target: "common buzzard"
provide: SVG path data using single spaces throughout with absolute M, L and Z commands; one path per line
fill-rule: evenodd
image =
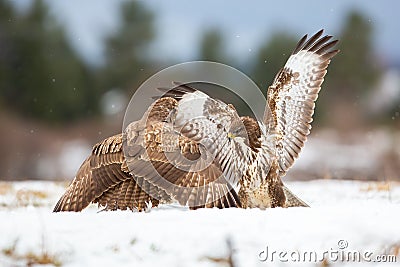
M 254 208 L 306 206 L 308 205 L 291 193 L 281 180 L 298 156 L 310 132 L 315 103 L 331 59 L 339 51 L 332 49 L 338 40 L 331 41 L 332 36 L 322 36 L 322 30 L 309 38 L 305 36 L 301 39 L 285 65 L 277 74 L 267 93 L 267 105 L 262 122 L 249 117 L 240 117 L 233 106 L 213 98 L 189 85 L 177 84 L 172 88 L 160 89 L 165 93 L 149 107 L 141 120 L 133 122 L 120 134 L 110 137 L 95 145 L 90 156 L 84 161 L 76 176 L 54 208 L 54 212 L 65 211 L 80 211 L 92 203 L 96 203 L 108 210 L 127 209 L 142 211 L 151 203 L 153 207 L 163 203 L 177 202 L 193 209 L 203 207 L 215 207 L 222 208 L 231 207 Z

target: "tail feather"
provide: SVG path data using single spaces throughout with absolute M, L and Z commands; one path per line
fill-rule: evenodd
M 309 207 L 309 205 L 307 204 L 293 193 L 285 186 L 283 184 L 283 189 L 286 199 L 285 207 Z

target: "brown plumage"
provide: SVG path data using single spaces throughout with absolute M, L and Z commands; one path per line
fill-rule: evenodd
M 214 162 L 206 168 L 196 172 L 185 171 L 174 166 L 167 157 L 175 157 L 178 151 L 187 159 L 192 160 L 200 158 L 200 151 L 199 144 L 183 136 L 171 136 L 175 142 L 166 143 L 160 138 L 163 131 L 166 135 L 163 137 L 168 138 L 165 127 L 167 118 L 176 105 L 177 100 L 167 97 L 157 100 L 149 110 L 146 123 L 131 124 L 124 133 L 110 137 L 95 145 L 90 156 L 85 160 L 72 183 L 56 205 L 53 211 L 80 211 L 91 203 L 97 203 L 107 210 L 128 209 L 141 211 L 150 204 L 154 207 L 160 203 L 169 203 L 174 199 L 183 205 L 187 205 L 192 208 L 209 207 L 216 207 L 223 208 L 227 207 L 240 206 L 240 202 L 236 193 L 222 176 L 222 172 Z M 177 187 L 171 187 L 172 183 Z M 134 142 L 140 140 L 139 144 Z
M 54 211 L 80 211 L 86 207 L 91 203 L 97 203 L 111 210 L 120 209 L 136 209 L 140 211 L 146 208 L 149 202 L 154 206 L 158 205 L 159 201 L 148 194 L 141 188 L 149 188 L 154 190 L 160 195 L 160 199 L 168 200 L 169 196 L 164 192 L 158 188 L 157 189 L 141 177 L 133 178 L 129 172 L 122 149 L 122 133 L 108 138 L 97 144 L 93 148 L 92 153 L 84 162 L 80 168 L 75 178 L 65 193 L 55 206 Z
M 176 202 L 194 209 L 201 207 L 227 207 L 260 208 L 308 206 L 297 197 L 283 184 L 281 179 L 292 165 L 303 147 L 310 130 L 316 100 L 330 60 L 339 50 L 331 50 L 337 41 L 329 41 L 331 36 L 321 37 L 322 30 L 309 39 L 305 35 L 300 41 L 285 65 L 278 73 L 273 83 L 268 89 L 267 105 L 264 117 L 264 121 L 260 122 L 250 117 L 240 117 L 233 106 L 212 98 L 190 86 L 178 83 L 174 88 L 159 88 L 165 94 L 158 98 L 148 109 L 141 120 L 130 123 L 123 133 L 108 138 L 94 146 L 92 153 L 83 163 L 74 179 L 55 207 L 53 211 L 80 211 L 91 203 L 97 203 L 109 210 L 122 209 L 142 210 L 149 206 L 156 206 L 162 203 Z

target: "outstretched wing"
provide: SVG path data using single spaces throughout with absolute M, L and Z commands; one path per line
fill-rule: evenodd
M 315 103 L 329 65 L 331 58 L 337 54 L 340 50 L 331 50 L 338 40 L 330 41 L 331 36 L 325 36 L 321 38 L 323 29 L 308 39 L 306 34 L 300 41 L 285 65 L 276 76 L 273 83 L 268 90 L 268 103 L 269 109 L 265 113 L 265 121 L 268 123 L 270 131 L 277 134 L 277 150 L 280 169 L 280 173 L 285 173 L 293 164 L 305 143 L 306 139 L 310 132 Z
M 219 132 L 220 128 L 229 126 L 225 117 L 221 119 L 217 110 L 210 111 L 209 117 L 198 119 L 197 114 L 197 108 L 203 108 L 197 100 L 215 101 L 196 91 L 191 107 L 192 111 L 188 110 L 188 101 L 184 95 L 182 101 L 183 106 L 179 106 L 178 101 L 170 97 L 164 97 L 158 100 L 151 106 L 140 121 L 131 123 L 123 133 L 106 139 L 95 146 L 91 154 L 82 165 L 75 178 L 54 208 L 54 212 L 63 211 L 80 211 L 91 203 L 98 203 L 108 209 L 134 209 L 141 210 L 147 206 L 150 201 L 154 207 L 161 202 L 169 202 L 173 199 L 192 208 L 207 207 L 240 207 L 240 201 L 233 187 L 226 177 L 233 177 L 235 173 L 232 169 L 232 157 L 229 151 L 229 147 L 225 149 L 206 140 L 208 135 L 216 139 L 219 134 L 225 133 L 223 140 L 228 138 L 227 131 Z M 217 152 L 224 156 L 224 160 L 218 160 L 213 156 Z M 206 146 L 219 150 L 213 154 L 207 151 Z M 180 94 L 188 94 L 187 89 L 183 92 L 181 87 Z M 201 134 L 205 138 L 201 138 L 197 133 Z
M 142 177 L 132 177 L 127 168 L 124 155 L 122 150 L 123 138 L 122 133 L 108 138 L 94 146 L 92 153 L 84 162 L 78 171 L 76 176 L 56 205 L 53 212 L 66 211 L 80 211 L 86 207 L 91 203 L 98 203 L 108 209 L 132 209 L 143 210 L 151 200 L 153 206 L 158 205 L 160 199 L 167 201 L 171 198 L 162 189 L 158 188 L 144 180 Z M 150 190 L 156 191 L 157 195 L 149 195 Z

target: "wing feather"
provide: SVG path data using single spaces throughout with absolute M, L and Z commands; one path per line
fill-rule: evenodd
M 56 205 L 53 212 L 66 211 L 80 211 L 86 207 L 91 203 L 96 203 L 109 209 L 135 209 L 142 210 L 147 204 L 145 203 L 150 201 L 154 204 L 158 204 L 158 200 L 153 198 L 148 194 L 142 190 L 141 184 L 140 187 L 136 181 L 144 181 L 140 177 L 135 180 L 125 167 L 125 158 L 122 149 L 122 133 L 108 138 L 94 146 L 92 153 L 84 162 L 78 171 L 76 176 Z M 169 196 L 160 188 L 154 188 L 154 186 L 146 182 L 146 186 L 155 191 L 164 199 L 168 200 Z
M 215 158 L 215 162 L 221 169 L 224 176 L 233 188 L 237 189 L 241 174 L 245 172 L 248 161 L 246 154 L 239 151 L 241 147 L 236 138 L 230 138 L 229 136 L 232 131 L 236 132 L 236 137 L 242 137 L 243 142 L 248 145 L 248 137 L 244 126 L 236 110 L 230 105 L 218 100 L 211 98 L 203 92 L 197 91 L 184 94 L 178 104 L 177 109 L 176 116 L 173 122 L 175 129 L 179 131 L 185 137 L 193 141 L 201 143 L 208 152 Z M 239 132 L 237 129 L 243 129 Z
M 91 155 L 85 160 L 68 189 L 55 206 L 54 211 L 79 211 L 93 202 L 112 210 L 117 209 L 144 209 L 150 201 L 155 206 L 161 201 L 169 201 L 173 198 L 183 205 L 188 205 L 192 208 L 207 207 L 241 207 L 237 191 L 240 180 L 247 174 L 255 153 L 261 145 L 258 135 L 249 141 L 247 133 L 242 121 L 234 108 L 199 91 L 188 85 L 176 83 L 174 88 L 158 88 L 164 93 L 146 112 L 141 120 L 130 124 L 124 133 L 106 139 L 94 147 Z M 276 145 L 280 172 L 284 173 L 290 168 L 300 152 L 310 131 L 315 103 L 328 66 L 332 57 L 339 52 L 332 49 L 338 41 L 330 41 L 332 36 L 325 36 L 321 38 L 323 30 L 308 39 L 306 35 L 301 39 L 284 67 L 277 75 L 268 92 L 268 103 L 271 113 L 266 121 L 271 131 L 278 136 Z
M 147 181 L 164 190 L 182 205 L 187 205 L 193 208 L 204 207 L 221 207 L 230 205 L 241 206 L 236 193 L 232 188 L 230 181 L 238 180 L 238 167 L 232 163 L 236 158 L 229 145 L 228 131 L 235 115 L 240 119 L 232 108 L 221 102 L 210 98 L 205 94 L 190 87 L 179 85 L 171 91 L 164 90 L 168 96 L 156 101 L 174 101 L 178 103 L 167 120 L 152 120 L 151 115 L 146 119 L 152 123 L 142 123 L 145 127 L 138 131 L 137 122 L 128 126 L 125 132 L 126 140 L 126 157 L 127 165 L 132 175 L 142 177 Z M 135 147 L 133 154 L 129 153 L 131 147 Z M 144 135 L 146 138 L 137 138 Z M 175 98 L 180 99 L 179 103 Z
M 277 133 L 277 149 L 280 172 L 284 174 L 293 164 L 300 152 L 310 132 L 312 119 L 316 100 L 325 76 L 327 72 L 327 68 L 332 57 L 337 54 L 340 50 L 332 50 L 338 41 L 330 41 L 332 37 L 327 35 L 321 38 L 323 30 L 321 30 L 307 40 L 307 35 L 300 40 L 284 67 L 276 76 L 273 83 L 268 90 L 268 103 L 270 111 L 265 113 L 265 119 L 273 133 Z

